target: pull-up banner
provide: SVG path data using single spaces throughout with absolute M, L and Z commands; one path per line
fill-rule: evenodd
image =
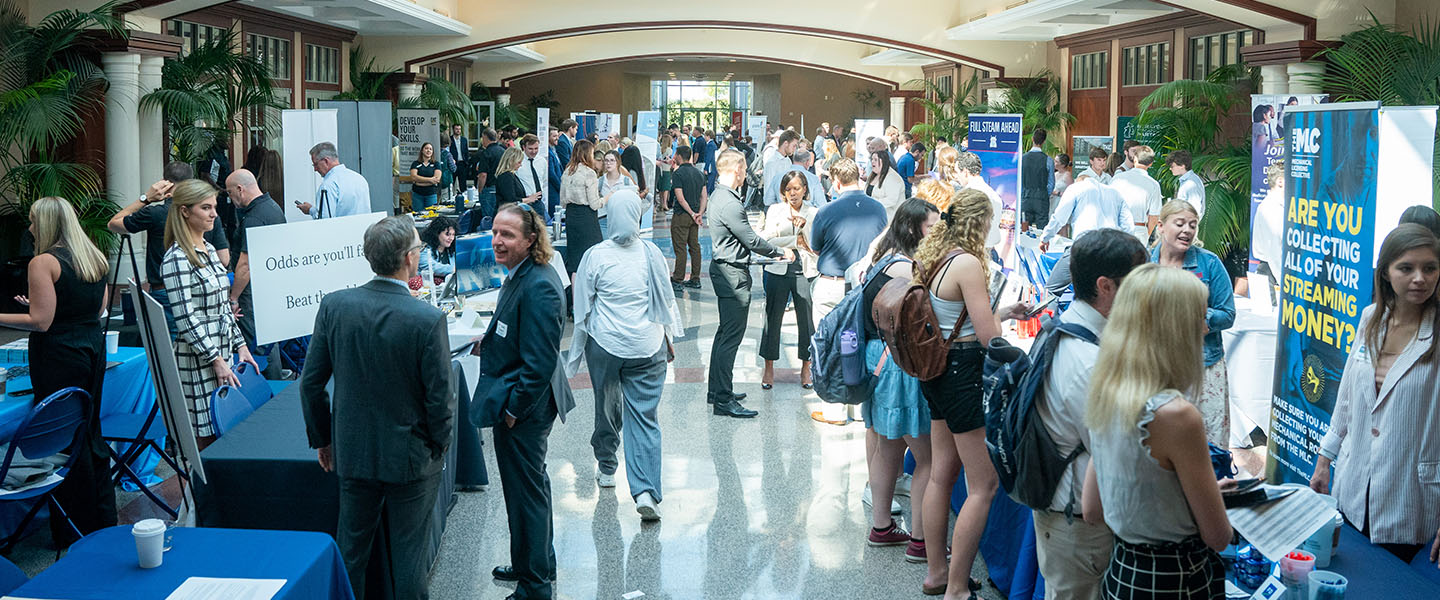
M 1023 147 L 1021 114 L 974 114 L 969 117 L 968 150 L 979 156 L 982 164 L 981 176 L 1002 198 L 1002 211 L 993 217 L 998 219 L 1006 240 L 1004 244 L 1006 249 L 1001 251 L 1002 258 L 1008 255 L 1009 243 L 1013 242 L 1013 235 L 1020 188 L 1020 172 L 1019 165 Z

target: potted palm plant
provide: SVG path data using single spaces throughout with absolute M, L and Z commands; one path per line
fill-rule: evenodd
M 1045 69 L 1031 77 L 1015 81 L 1001 81 L 998 86 L 1008 91 L 1003 100 L 990 106 L 994 112 L 1021 115 L 1022 139 L 1027 140 L 1036 129 L 1046 130 L 1049 136 L 1043 149 L 1047 155 L 1054 156 L 1063 150 L 1052 141 L 1061 139 L 1058 133 L 1076 121 L 1076 116 L 1060 109 L 1061 89 L 1060 80 L 1052 71 Z
M 959 90 L 942 89 L 930 81 L 922 79 L 909 82 L 910 85 L 919 84 L 923 86 L 926 93 L 920 97 L 911 100 L 922 105 L 927 115 L 927 122 L 914 125 L 911 129 L 911 133 L 928 147 L 934 148 L 936 137 L 944 137 L 958 146 L 958 140 L 965 138 L 968 134 L 968 118 L 971 114 L 989 112 L 990 107 L 980 101 L 979 84 L 978 76 L 974 76 L 962 83 Z

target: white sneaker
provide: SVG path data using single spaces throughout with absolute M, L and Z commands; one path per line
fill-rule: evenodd
M 873 504 L 871 487 L 870 489 L 868 482 L 862 494 L 862 502 L 864 506 L 869 507 Z M 902 513 L 902 507 L 898 502 L 892 498 L 891 509 L 891 514 L 898 515 Z
M 616 485 L 614 474 L 606 474 L 602 472 L 598 472 L 596 477 L 597 485 L 602 488 L 614 488 Z
M 636 510 L 641 516 L 642 521 L 649 522 L 659 521 L 661 518 L 658 509 L 658 505 L 649 492 L 645 492 L 635 498 L 636 504 Z
M 912 474 L 902 473 L 897 479 L 894 495 L 898 497 L 910 497 L 913 477 Z

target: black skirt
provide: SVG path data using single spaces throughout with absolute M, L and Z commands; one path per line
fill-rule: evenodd
M 587 206 L 567 202 L 565 207 L 566 245 L 565 259 L 567 272 L 573 275 L 586 251 L 603 240 L 597 211 Z

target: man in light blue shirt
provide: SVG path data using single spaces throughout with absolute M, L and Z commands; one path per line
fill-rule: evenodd
M 1099 182 L 1097 178 L 1082 174 L 1063 194 L 1041 237 L 1042 250 L 1048 250 L 1048 242 L 1066 225 L 1071 225 L 1073 239 L 1078 241 L 1084 235 L 1092 231 L 1107 228 L 1131 232 L 1135 221 L 1128 204 L 1114 188 Z M 1059 259 L 1045 283 L 1045 287 L 1052 295 L 1060 296 L 1072 283 L 1070 249 Z
M 917 160 L 924 155 L 926 148 L 923 143 L 915 142 L 908 147 L 907 152 L 901 155 L 897 161 L 896 170 L 903 178 L 905 189 L 905 198 L 913 197 L 913 184 L 915 177 L 917 164 Z
M 814 163 L 814 156 L 811 152 L 801 149 L 790 156 L 791 163 L 788 169 L 775 173 L 773 178 L 767 178 L 764 200 L 766 207 L 780 202 L 779 182 L 785 173 L 792 171 L 799 171 L 804 175 L 810 195 L 809 204 L 817 208 L 825 204 L 825 193 L 819 177 L 809 170 Z
M 765 155 L 762 174 L 764 178 L 764 198 L 767 206 L 779 201 L 778 187 L 780 178 L 783 174 L 789 171 L 792 164 L 792 155 L 797 151 L 801 137 L 798 133 L 788 130 L 783 130 L 777 138 L 775 152 Z
M 370 212 L 370 192 L 368 183 L 362 175 L 347 168 L 340 163 L 334 144 L 329 142 L 320 142 L 309 151 L 315 173 L 322 175 L 323 179 L 317 191 L 314 203 L 298 203 L 297 207 L 313 219 L 331 218 L 365 214 Z
M 1176 150 L 1168 155 L 1166 161 L 1171 171 L 1178 179 L 1176 193 L 1174 199 L 1187 201 L 1196 209 L 1199 219 L 1202 223 L 1205 212 L 1206 194 L 1204 184 L 1200 177 L 1191 170 L 1192 162 L 1191 154 L 1184 150 Z

